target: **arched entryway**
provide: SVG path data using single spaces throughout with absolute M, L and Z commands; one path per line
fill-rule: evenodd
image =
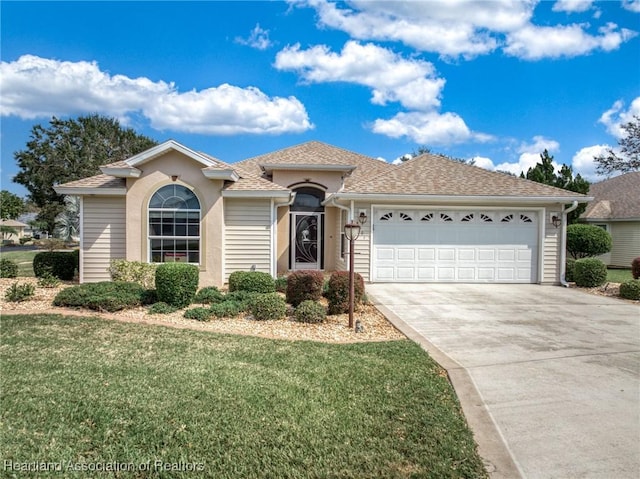
M 324 191 L 313 187 L 307 186 L 295 189 L 296 195 L 294 202 L 290 207 L 290 270 L 297 270 L 305 269 L 320 270 L 324 268 L 324 246 L 323 242 L 324 228 L 324 214 L 325 209 L 322 203 L 325 197 Z

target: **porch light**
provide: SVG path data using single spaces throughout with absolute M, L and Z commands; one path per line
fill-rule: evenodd
M 361 225 L 365 224 L 367 220 L 367 216 L 365 212 L 363 211 L 361 211 L 358 218 L 358 221 L 360 224 Z
M 354 241 L 355 240 L 359 237 L 361 228 L 360 224 L 354 223 L 347 223 L 344 227 L 344 231 L 346 239 L 350 241 Z
M 555 228 L 558 228 L 560 226 L 561 222 L 561 218 L 556 215 L 553 215 L 551 219 L 551 223 L 553 224 Z
M 354 320 L 353 316 L 354 308 L 355 286 L 354 281 L 354 242 L 359 236 L 361 228 L 361 225 L 357 223 L 352 222 L 345 224 L 344 229 L 345 236 L 349 241 L 349 319 L 348 326 L 350 329 L 354 329 Z

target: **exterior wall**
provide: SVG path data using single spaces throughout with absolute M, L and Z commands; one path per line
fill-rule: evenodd
M 201 210 L 200 269 L 200 286 L 215 285 L 220 286 L 224 283 L 223 264 L 223 201 L 221 195 L 223 180 L 208 180 L 202 172 L 203 165 L 176 151 L 171 151 L 138 167 L 143 172 L 140 178 L 127 178 L 126 217 L 127 238 L 126 251 L 126 259 L 145 262 L 149 262 L 148 221 L 148 205 L 151 197 L 160 187 L 173 183 L 172 175 L 179 177 L 175 183 L 183 185 L 193 190 L 200 201 Z
M 110 280 L 110 276 L 108 270 L 111 259 L 126 258 L 126 239 L 125 212 L 126 204 L 125 197 L 109 197 L 87 196 L 82 199 L 81 248 L 80 255 L 80 282 L 94 282 Z
M 329 171 L 288 170 L 273 171 L 272 180 L 275 183 L 282 186 L 295 188 L 295 185 L 299 183 L 316 183 L 323 186 L 328 193 L 337 192 L 342 186 L 342 178 L 345 173 L 341 172 Z
M 326 207 L 325 210 L 324 245 L 324 271 L 336 271 L 336 254 L 339 254 L 339 249 L 340 234 L 336 234 L 335 227 L 339 214 L 339 209 L 334 207 Z
M 244 199 L 224 198 L 225 243 L 224 254 L 225 283 L 232 271 L 249 271 L 255 264 L 255 270 L 264 272 L 271 273 L 271 253 L 272 249 L 271 220 L 271 201 L 267 199 Z
M 560 250 L 560 238 L 561 240 L 560 228 L 556 228 L 549 222 L 547 218 L 544 224 L 544 231 L 543 248 L 542 252 L 543 256 L 542 275 L 538 274 L 538 282 L 545 284 L 558 284 L 560 281 L 560 260 L 559 256 Z
M 610 266 L 630 267 L 633 259 L 640 256 L 640 221 L 630 221 L 628 222 L 610 222 L 610 231 L 612 238 L 612 249 L 610 253 Z
M 284 207 L 284 206 L 277 209 L 277 248 L 276 252 L 277 258 L 277 275 L 284 275 L 289 269 L 289 259 L 290 251 L 289 247 L 290 243 L 290 212 L 289 207 Z

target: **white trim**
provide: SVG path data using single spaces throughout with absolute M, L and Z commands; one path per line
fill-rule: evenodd
M 265 163 L 259 165 L 262 170 L 268 173 L 274 170 L 289 170 L 322 171 L 333 171 L 350 173 L 356 169 L 357 167 L 353 165 L 325 165 L 303 164 L 281 164 Z
M 219 180 L 238 181 L 239 177 L 235 170 L 231 169 L 210 169 L 204 168 L 201 170 L 203 174 L 207 179 L 215 180 Z
M 232 198 L 289 198 L 292 192 L 288 190 L 278 190 L 274 191 L 268 190 L 249 190 L 245 191 L 241 190 L 222 190 L 222 196 Z
M 640 221 L 640 217 L 631 217 L 627 218 L 581 218 L 581 221 L 584 221 L 588 223 L 599 223 L 622 222 L 635 222 Z
M 542 284 L 544 280 L 544 247 L 546 231 L 546 225 L 548 224 L 547 217 L 547 212 L 546 208 L 539 208 L 538 210 L 539 214 L 538 223 L 538 269 L 536 276 L 536 284 Z
M 276 276 L 276 271 L 277 241 L 277 229 L 276 225 L 277 217 L 275 204 L 275 200 L 272 198 L 270 201 L 270 243 L 271 241 L 270 250 L 270 268 L 271 276 L 275 278 Z
M 79 282 L 81 285 L 84 281 L 84 236 L 85 232 L 84 223 L 84 200 L 82 196 L 80 196 L 80 210 L 79 214 L 80 218 L 80 230 L 79 253 L 79 264 L 78 268 L 79 272 Z
M 409 202 L 416 207 L 416 203 L 425 202 L 441 202 L 451 204 L 461 205 L 469 203 L 497 204 L 501 203 L 510 204 L 516 203 L 521 204 L 534 203 L 569 203 L 573 201 L 577 201 L 581 203 L 585 203 L 593 200 L 593 197 L 577 196 L 560 197 L 550 196 L 495 196 L 491 195 L 483 196 L 460 196 L 438 195 L 398 194 L 373 194 L 351 193 L 332 193 L 328 199 L 334 197 L 338 200 L 360 200 L 365 202 L 382 201 L 386 201 L 390 202 L 397 201 Z M 393 208 L 403 206 L 400 204 L 393 204 Z M 425 203 L 433 205 L 435 203 Z
M 118 188 L 83 187 L 73 187 L 55 186 L 54 189 L 59 195 L 67 195 L 80 196 L 84 195 L 107 196 L 125 196 L 127 192 L 126 187 Z
M 196 152 L 185 146 L 173 140 L 169 140 L 138 154 L 124 161 L 131 166 L 136 166 L 147 162 L 157 157 L 162 155 L 171 150 L 177 151 L 206 166 L 219 166 L 220 163 L 216 162 L 201 154 Z
M 138 178 L 142 175 L 142 171 L 138 169 L 133 167 L 129 168 L 119 168 L 115 167 L 101 166 L 100 169 L 103 174 L 120 178 Z

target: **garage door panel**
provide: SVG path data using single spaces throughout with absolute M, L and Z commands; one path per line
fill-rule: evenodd
M 378 260 L 394 260 L 394 257 L 395 249 L 391 247 L 377 247 L 376 250 L 375 258 Z
M 476 279 L 476 269 L 474 268 L 469 268 L 462 267 L 458 268 L 458 274 L 457 279 L 463 281 L 467 281 Z
M 437 270 L 437 280 L 444 281 L 451 281 L 455 279 L 455 268 L 451 267 L 438 267 Z
M 478 268 L 477 272 L 478 274 L 478 279 L 484 281 L 491 281 L 495 280 L 495 269 L 493 268 Z
M 435 260 L 436 254 L 436 249 L 434 248 L 418 248 L 418 261 L 431 261 Z
M 416 253 L 414 248 L 406 248 L 402 247 L 404 248 L 398 248 L 397 251 L 397 257 L 396 257 L 398 261 L 415 261 L 416 255 L 415 257 L 415 253 Z
M 417 267 L 417 272 L 416 279 L 419 280 L 424 281 L 435 280 L 436 278 L 436 268 L 434 267 Z
M 478 261 L 495 261 L 496 256 L 496 252 L 495 249 L 478 249 Z
M 376 269 L 377 275 L 377 279 L 384 281 L 390 281 L 395 279 L 395 269 L 393 266 L 383 267 L 385 266 L 381 266 L 377 268 Z
M 514 261 L 516 257 L 516 252 L 512 249 L 504 249 L 502 248 L 498 250 L 498 254 L 497 254 L 499 263 L 500 262 L 507 261 Z
M 475 249 L 465 248 L 460 248 L 458 251 L 458 259 L 462 261 L 475 261 L 476 255 L 476 251 Z
M 437 259 L 440 261 L 454 261 L 455 259 L 455 251 L 457 251 L 453 248 L 441 248 L 437 250 Z
M 415 268 L 413 267 L 408 267 L 398 266 L 396 269 L 397 279 L 402 280 L 411 280 L 415 279 Z

